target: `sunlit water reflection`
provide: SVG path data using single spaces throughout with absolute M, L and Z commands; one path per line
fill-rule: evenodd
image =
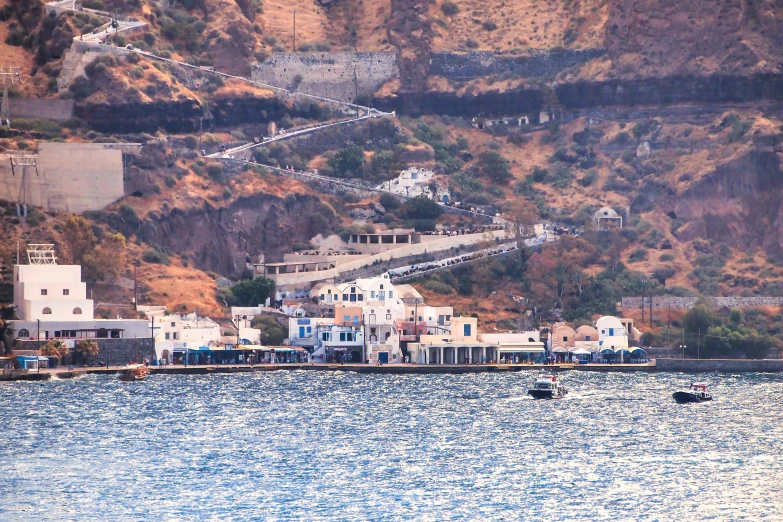
M 577 372 L 562 374 L 571 394 L 561 401 L 535 401 L 524 396 L 534 373 L 455 375 L 381 376 L 299 371 L 207 376 L 153 376 L 141 383 L 120 383 L 115 377 L 97 376 L 43 383 L 2 383 L 0 389 L 4 431 L 0 441 L 0 520 L 33 520 L 411 520 L 783 520 L 783 404 L 783 377 L 775 375 L 709 375 L 717 401 L 708 404 L 676 405 L 670 393 L 692 377 L 674 374 L 608 374 Z

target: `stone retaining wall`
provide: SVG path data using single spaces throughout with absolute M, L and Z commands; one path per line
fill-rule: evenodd
M 655 362 L 656 370 L 666 372 L 779 372 L 783 371 L 783 359 L 765 359 L 759 360 L 745 359 L 662 359 L 658 358 Z
M 9 112 L 11 118 L 36 119 L 48 119 L 60 121 L 65 121 L 73 116 L 74 108 L 74 100 L 47 99 L 43 98 L 13 98 L 10 103 Z
M 490 51 L 481 51 L 465 53 L 437 52 L 431 54 L 429 71 L 431 75 L 435 75 L 455 80 L 464 80 L 508 72 L 524 77 L 537 77 L 554 75 L 568 68 L 582 64 L 605 53 L 605 49 L 585 49 L 583 50 L 566 50 L 558 52 L 539 52 L 526 56 L 508 56 L 498 55 Z
M 150 338 L 127 338 L 125 339 L 94 339 L 99 347 L 99 353 L 88 360 L 88 364 L 94 364 L 98 362 L 108 363 L 113 366 L 116 365 L 124 365 L 135 362 L 140 362 L 146 358 L 151 362 L 155 358 L 154 341 Z M 34 350 L 45 344 L 43 341 L 19 341 L 22 345 L 21 349 L 28 350 Z M 82 364 L 81 357 L 76 362 Z
M 707 301 L 713 303 L 716 308 L 728 307 L 731 308 L 739 308 L 761 306 L 783 306 L 783 297 L 709 297 Z M 696 297 L 686 297 L 654 296 L 652 305 L 654 309 L 672 308 L 673 309 L 689 309 L 700 299 Z M 623 310 L 627 310 L 640 309 L 644 298 L 645 308 L 649 310 L 649 297 L 622 297 L 622 306 Z
M 396 53 L 372 52 L 299 52 L 295 53 L 273 53 L 264 62 L 251 65 L 251 79 L 263 83 L 308 94 L 325 97 L 345 102 L 353 102 L 357 96 L 370 96 L 389 79 L 399 76 Z

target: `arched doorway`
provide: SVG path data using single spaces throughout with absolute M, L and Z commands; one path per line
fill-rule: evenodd
M 351 363 L 360 363 L 362 362 L 361 353 L 357 350 L 355 350 L 351 352 Z
M 162 360 L 166 361 L 166 363 L 168 363 L 170 359 L 170 353 L 168 349 L 164 349 L 162 352 Z

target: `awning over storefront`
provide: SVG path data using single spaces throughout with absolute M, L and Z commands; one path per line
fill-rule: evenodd
M 517 353 L 521 352 L 528 353 L 544 353 L 545 349 L 541 346 L 517 345 L 506 345 L 496 347 L 499 353 L 504 352 L 508 352 Z
M 590 355 L 592 352 L 583 348 L 580 348 L 573 350 L 571 353 L 575 355 Z

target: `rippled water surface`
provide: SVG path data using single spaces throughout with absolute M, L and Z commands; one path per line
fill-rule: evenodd
M 146 382 L 121 383 L 115 377 L 95 376 L 43 383 L 0 383 L 3 426 L 0 447 L 0 519 L 5 520 L 533 520 L 783 520 L 783 377 L 775 375 L 709 375 L 717 401 L 710 404 L 676 405 L 669 394 L 692 377 L 678 374 L 608 374 L 573 372 L 562 375 L 572 395 L 561 401 L 533 401 L 524 395 L 534 373 L 456 375 L 374 376 L 341 372 L 282 372 L 203 376 L 151 376 Z

